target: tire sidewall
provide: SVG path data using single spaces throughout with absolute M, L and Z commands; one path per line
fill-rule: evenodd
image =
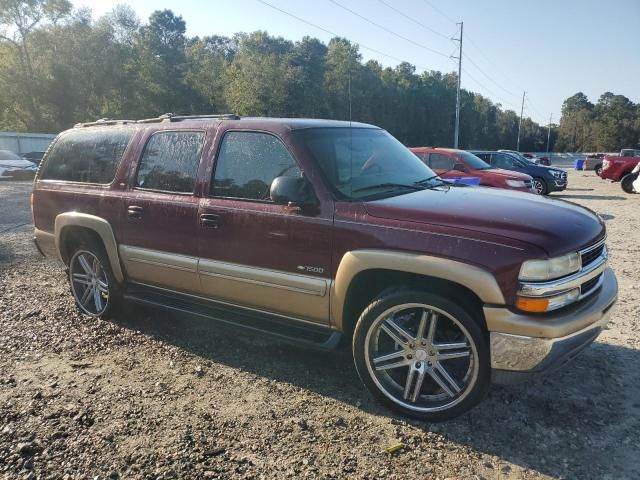
M 632 173 L 630 173 L 621 178 L 621 186 L 622 190 L 626 193 L 632 194 L 635 193 L 632 184 L 636 177 L 636 174 Z
M 69 262 L 69 272 L 68 276 L 70 287 L 75 304 L 82 314 L 95 318 L 107 319 L 111 318 L 120 302 L 121 292 L 118 284 L 112 272 L 108 258 L 103 248 L 94 244 L 81 243 L 74 251 Z M 89 253 L 97 257 L 107 278 L 109 290 L 107 305 L 101 314 L 96 315 L 86 311 L 81 307 L 73 294 L 72 275 L 72 266 L 77 256 L 82 253 Z
M 378 297 L 366 308 L 358 320 L 353 336 L 352 345 L 355 366 L 361 380 L 373 395 L 385 406 L 404 415 L 428 421 L 444 421 L 455 417 L 467 411 L 476 405 L 485 395 L 490 385 L 490 358 L 487 337 L 483 330 L 467 311 L 445 298 L 435 294 L 414 290 L 403 289 Z M 389 397 L 382 392 L 372 378 L 367 365 L 365 343 L 367 334 L 373 323 L 382 313 L 396 305 L 409 303 L 420 303 L 438 308 L 450 314 L 464 326 L 475 344 L 479 362 L 477 375 L 475 383 L 462 401 L 445 410 L 430 412 L 420 412 L 409 409 L 392 401 Z

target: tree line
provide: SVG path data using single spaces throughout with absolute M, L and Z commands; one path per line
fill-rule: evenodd
M 388 130 L 408 146 L 451 146 L 453 142 L 457 74 L 434 71 L 417 73 L 415 66 L 404 62 L 391 69 L 373 60 L 364 63 L 358 45 L 343 38 L 335 37 L 326 44 L 309 36 L 294 42 L 261 31 L 224 36 L 187 37 L 185 20 L 169 10 L 154 11 L 146 23 L 141 22 L 130 7 L 122 4 L 96 20 L 87 9 L 73 10 L 68 0 L 0 0 L 0 130 L 46 132 L 58 132 L 76 123 L 103 118 L 145 118 L 167 113 L 234 113 L 247 116 L 271 116 L 349 119 L 376 124 Z M 519 121 L 518 114 L 477 93 L 463 89 L 461 100 L 460 147 L 465 148 L 515 148 Z M 584 144 L 584 115 L 567 99 L 559 127 L 552 130 L 552 145 L 569 151 Z M 521 151 L 542 151 L 546 150 L 547 128 L 526 117 L 522 122 Z M 638 105 L 635 109 L 635 140 L 638 136 Z M 609 132 L 613 127 L 598 116 Z

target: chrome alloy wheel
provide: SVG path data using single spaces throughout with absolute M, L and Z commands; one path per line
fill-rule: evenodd
M 541 180 L 534 179 L 532 183 L 532 185 L 537 194 L 542 195 L 544 192 L 544 186 Z
M 70 280 L 72 293 L 78 305 L 84 313 L 96 317 L 100 316 L 107 309 L 109 301 L 109 287 L 108 278 L 104 269 L 96 255 L 89 251 L 84 250 L 80 250 L 75 253 L 70 262 Z
M 372 379 L 382 393 L 398 405 L 416 412 L 434 412 L 448 409 L 459 403 L 468 395 L 478 378 L 479 364 L 478 352 L 471 336 L 461 323 L 445 311 L 425 304 L 401 304 L 386 310 L 374 321 L 365 338 L 365 356 L 367 368 Z

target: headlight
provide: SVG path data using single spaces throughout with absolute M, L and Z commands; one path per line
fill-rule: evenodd
M 523 262 L 520 272 L 519 279 L 527 281 L 543 281 L 550 280 L 562 277 L 578 271 L 581 266 L 581 260 L 579 254 L 574 252 L 563 256 L 544 260 L 531 260 Z
M 551 170 L 551 174 L 555 177 L 557 178 L 561 178 L 562 174 L 563 173 L 557 170 Z
M 516 301 L 516 306 L 521 310 L 534 313 L 538 313 L 547 312 L 561 308 L 574 302 L 579 298 L 580 292 L 579 287 L 566 292 L 549 297 L 518 297 Z
M 506 184 L 511 187 L 516 188 L 523 188 L 526 186 L 524 181 L 518 180 L 506 180 Z

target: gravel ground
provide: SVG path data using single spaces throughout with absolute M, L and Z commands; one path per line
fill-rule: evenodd
M 29 182 L 0 183 L 0 440 L 0 478 L 323 478 L 536 479 L 549 478 L 640 479 L 640 309 L 636 292 L 640 291 L 640 196 L 625 195 L 618 185 L 600 180 L 591 172 L 570 172 L 570 190 L 559 196 L 594 209 L 608 221 L 611 262 L 620 280 L 620 301 L 613 311 L 610 326 L 596 343 L 563 370 L 544 380 L 518 387 L 494 387 L 486 400 L 471 412 L 448 423 L 430 424 L 403 419 L 378 406 L 360 384 L 347 351 L 328 353 L 311 352 L 209 325 L 205 321 L 173 316 L 160 311 L 130 307 L 116 322 L 95 321 L 80 315 L 73 305 L 62 269 L 55 262 L 42 259 L 32 246 L 29 207 Z M 392 455 L 384 450 L 400 441 L 405 447 Z

